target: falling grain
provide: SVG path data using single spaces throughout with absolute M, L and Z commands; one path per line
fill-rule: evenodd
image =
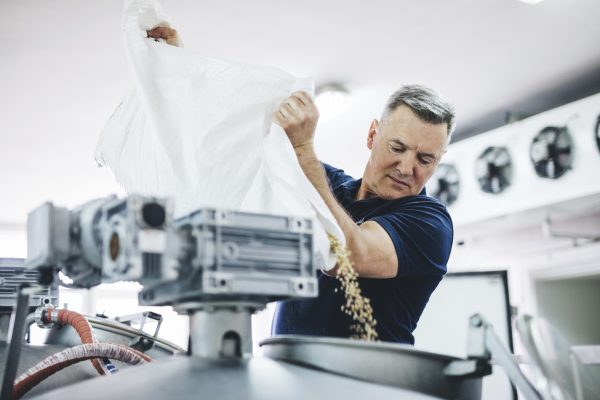
M 340 283 L 346 302 L 340 309 L 356 322 L 349 327 L 354 334 L 350 338 L 372 341 L 378 340 L 378 335 L 376 329 L 376 321 L 373 316 L 373 311 L 369 299 L 363 296 L 357 279 L 358 275 L 355 271 L 350 260 L 350 253 L 348 249 L 342 245 L 336 237 L 328 234 L 331 245 L 331 250 L 335 256 L 337 261 L 337 273 L 336 277 Z

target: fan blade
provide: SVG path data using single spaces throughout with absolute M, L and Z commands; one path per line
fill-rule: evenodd
M 494 161 L 494 164 L 499 167 L 507 165 L 510 163 L 510 156 L 508 152 L 506 151 L 501 151 L 496 157 Z

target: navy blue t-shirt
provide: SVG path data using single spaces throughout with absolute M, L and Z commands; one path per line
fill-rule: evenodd
M 339 202 L 358 224 L 368 221 L 376 221 L 386 230 L 394 244 L 398 260 L 398 272 L 396 277 L 388 279 L 358 278 L 362 294 L 370 299 L 377 324 L 376 328 L 380 340 L 385 341 L 414 344 L 413 332 L 431 294 L 445 274 L 453 238 L 452 222 L 445 206 L 435 199 L 427 196 L 424 190 L 418 195 L 388 201 L 377 197 L 355 201 L 361 182 L 347 175 L 343 171 L 324 164 L 331 189 Z M 350 327 L 353 322 L 350 317 L 341 311 L 344 297 L 337 280 L 318 272 L 319 294 L 318 298 L 289 300 L 278 303 L 273 322 L 272 333 L 342 337 L 351 337 Z

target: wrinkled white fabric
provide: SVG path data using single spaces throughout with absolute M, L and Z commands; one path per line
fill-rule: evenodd
M 329 252 L 328 232 L 344 242 L 344 236 L 331 213 L 300 167 L 291 144 L 282 128 L 272 122 L 272 114 L 280 102 L 296 90 L 313 91 L 313 81 L 298 79 L 276 68 L 235 63 L 209 58 L 147 38 L 146 31 L 158 25 L 171 26 L 169 19 L 155 0 L 132 0 L 125 3 L 122 25 L 128 58 L 135 81 L 134 90 L 118 107 L 105 126 L 96 149 L 96 160 L 108 168 L 127 193 L 170 197 L 175 200 L 176 215 L 180 216 L 202 207 L 215 207 L 235 210 L 315 218 L 315 250 L 324 269 L 331 269 L 336 264 Z

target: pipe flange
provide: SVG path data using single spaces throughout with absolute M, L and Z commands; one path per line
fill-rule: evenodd
M 53 327 L 56 321 L 53 322 L 51 318 L 52 311 L 52 307 L 42 306 L 38 306 L 35 311 L 34 315 L 37 326 L 41 328 L 46 329 Z

